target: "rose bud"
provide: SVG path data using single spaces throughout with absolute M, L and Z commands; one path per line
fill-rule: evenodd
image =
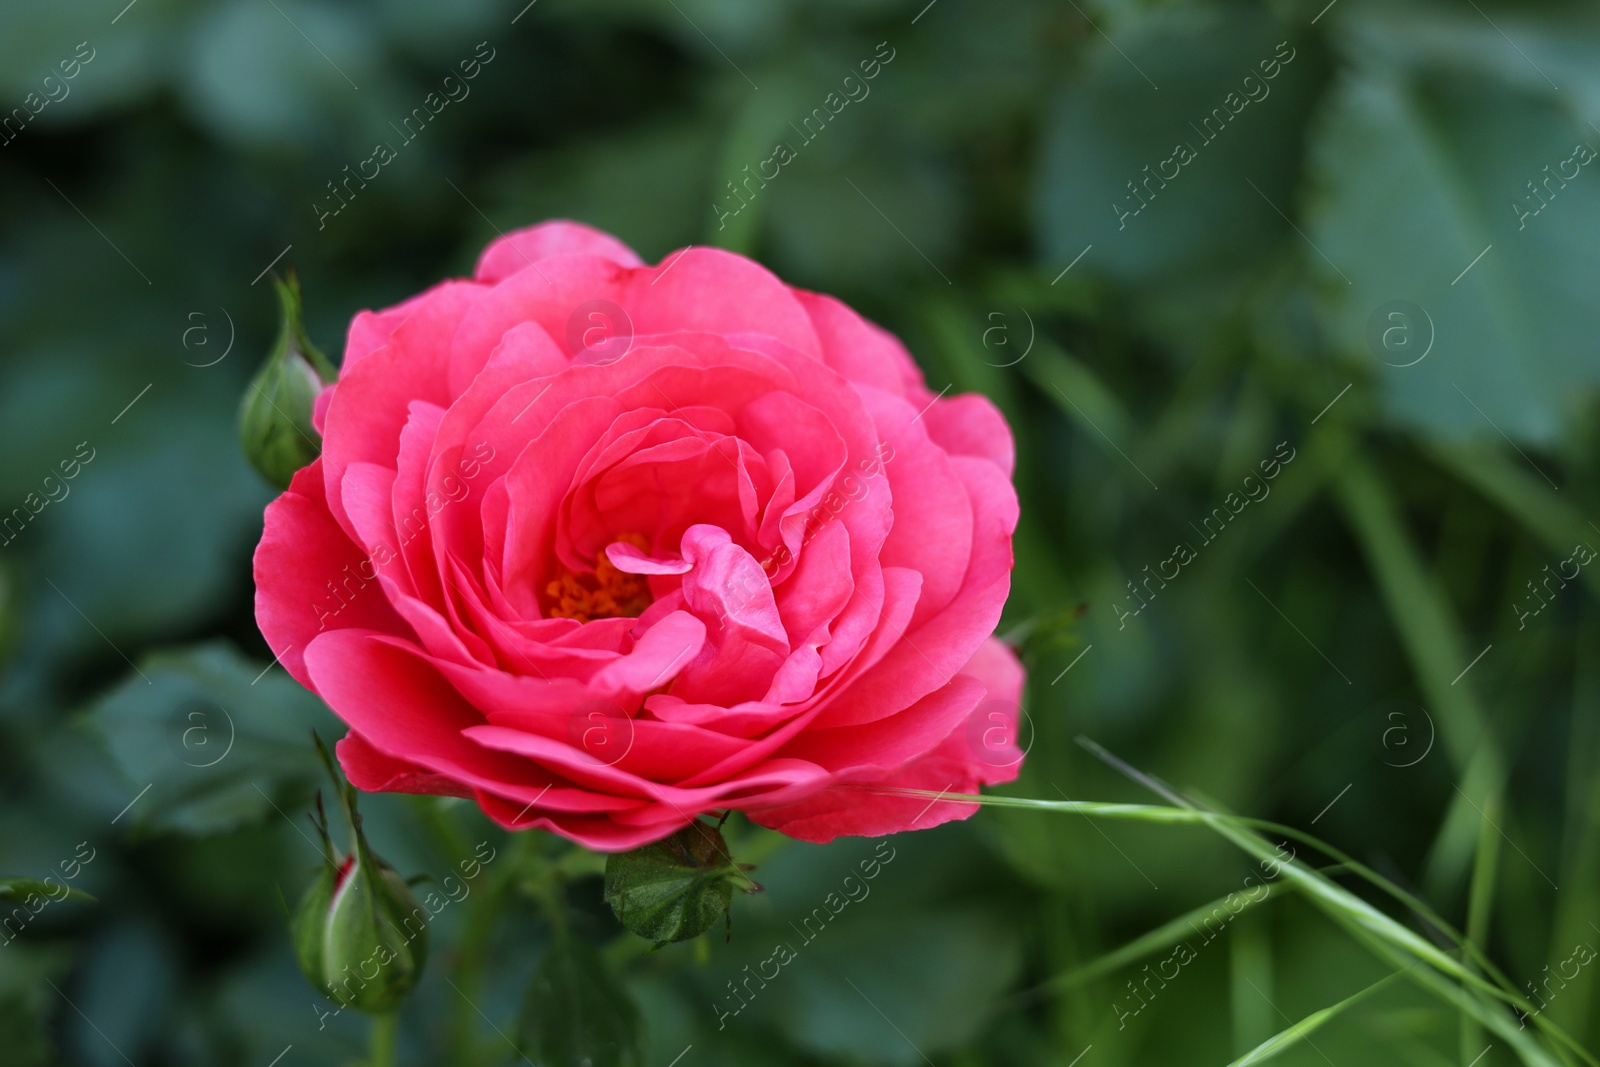
M 339 788 L 355 846 L 352 853 L 342 857 L 330 839 L 319 793 L 317 827 L 323 839 L 324 867 L 303 898 L 293 921 L 294 946 L 300 968 L 312 985 L 338 1004 L 372 1014 L 392 1013 L 415 985 L 425 965 L 428 947 L 427 914 L 418 904 L 404 879 L 370 850 L 354 805 L 354 791 L 341 781 Z
M 632 932 L 657 943 L 656 947 L 697 937 L 722 917 L 731 924 L 731 899 L 735 881 L 752 893 L 761 889 L 744 874 L 745 868 L 734 864 L 720 830 L 697 821 L 661 841 L 630 851 L 608 856 L 603 894 L 621 923 Z
M 321 450 L 320 436 L 312 423 L 313 405 L 326 384 L 335 380 L 338 372 L 308 338 L 302 322 L 299 283 L 292 271 L 286 282 L 273 278 L 281 306 L 281 327 L 277 342 L 245 393 L 240 408 L 240 434 L 245 453 L 258 472 L 277 488 L 287 487 L 295 472 L 316 459 Z

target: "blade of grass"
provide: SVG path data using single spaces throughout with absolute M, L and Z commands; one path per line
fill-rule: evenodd
M 1080 744 L 1111 766 L 1178 806 L 1199 816 L 1204 823 L 1226 839 L 1265 862 L 1277 863 L 1283 876 L 1296 880 L 1314 903 L 1334 908 L 1380 937 L 1393 943 L 1448 974 L 1460 978 L 1469 977 L 1459 963 L 1432 944 L 1342 888 L 1320 877 L 1292 859 L 1284 863 L 1280 852 L 1257 834 L 1239 826 L 1233 817 L 1200 810 L 1163 783 L 1135 769 L 1088 738 L 1079 737 Z
M 1335 865 L 1324 869 L 1325 873 L 1348 871 L 1403 904 L 1463 953 L 1463 958 L 1480 968 L 1503 992 L 1500 998 L 1514 1007 L 1531 1007 L 1518 988 L 1500 969 L 1475 941 L 1453 927 L 1424 901 L 1336 847 L 1312 835 L 1285 824 L 1241 816 L 1232 816 L 1244 827 L 1272 834 L 1305 844 L 1336 861 Z M 1216 808 L 1217 804 L 1208 802 L 1209 807 Z
M 1295 828 L 1269 821 L 1239 817 L 1240 824 L 1253 829 L 1267 831 L 1309 845 L 1338 861 L 1337 866 L 1328 870 L 1344 869 L 1356 875 L 1402 903 L 1449 940 L 1513 998 L 1506 1002 L 1528 1007 L 1527 1001 L 1514 999 L 1520 996 L 1517 989 L 1477 944 L 1455 929 L 1433 910 L 1427 903 L 1337 848 Z
M 1516 989 L 1480 951 L 1421 900 L 1335 847 L 1293 827 L 1265 820 L 1225 815 L 1247 830 L 1268 832 L 1309 845 L 1337 861 L 1328 871 L 1346 870 L 1360 877 L 1416 912 L 1460 949 L 1472 956 L 1485 971 L 1495 976 L 1503 999 L 1514 1006 L 1531 1009 L 1531 1002 L 1517 998 Z M 1211 816 L 1196 809 L 1163 806 L 1063 800 L 1056 801 L 986 794 L 959 794 L 911 789 L 894 789 L 881 792 L 935 801 L 1082 814 L 1094 817 L 1172 825 L 1208 825 Z
M 1067 990 L 1173 946 L 1195 931 L 1195 923 L 1213 915 L 1217 909 L 1226 909 L 1227 896 L 1199 906 L 1181 915 L 1080 967 L 1047 980 L 1035 988 L 1039 990 Z M 1272 898 L 1270 893 L 1256 900 L 1241 894 L 1246 903 L 1234 916 L 1239 916 Z
M 1428 904 L 1391 880 L 1322 839 L 1286 824 L 1237 815 L 1210 798 L 1199 796 L 1193 806 L 1210 810 L 1234 818 L 1242 827 L 1267 833 L 1305 844 L 1336 861 L 1335 865 L 1326 869 L 1325 873 L 1343 870 L 1355 875 L 1406 906 L 1470 960 L 1483 969 L 1504 990 L 1516 996 L 1517 989 L 1475 942 L 1453 927 Z
M 1600 720 L 1592 712 L 1600 703 L 1600 660 L 1589 651 L 1600 645 L 1600 631 L 1592 611 L 1585 611 L 1576 628 L 1576 648 L 1565 810 L 1562 885 L 1568 887 L 1556 898 L 1550 955 L 1559 958 L 1572 951 L 1579 940 L 1592 947 L 1600 942 L 1594 924 L 1600 917 L 1600 783 L 1596 755 L 1600 750 Z M 1572 1028 L 1578 1041 L 1587 1041 L 1594 1033 L 1596 968 L 1581 968 L 1559 1000 L 1551 1002 L 1548 1012 L 1554 1021 Z
M 1473 1006 L 1475 1018 L 1493 1017 L 1496 1033 L 1510 1025 L 1500 1014 L 1489 1013 L 1466 985 L 1515 1007 L 1531 1010 L 1531 1005 L 1523 997 L 1491 984 L 1447 954 L 1370 905 L 1291 859 L 1279 864 L 1282 875 L 1300 881 L 1310 900 L 1339 924 L 1430 964 L 1440 975 L 1461 982 L 1459 1002 Z M 1079 737 L 1080 744 L 1113 767 L 1179 807 L 1209 816 L 1207 824 L 1217 833 L 1266 862 L 1277 858 L 1280 853 L 1258 835 L 1239 828 L 1237 819 L 1201 811 L 1167 785 L 1135 769 L 1086 737 Z M 1600 1067 L 1600 1062 L 1555 1024 L 1536 1015 L 1535 1026 L 1554 1042 L 1572 1049 L 1587 1062 Z
M 1078 813 L 1102 818 L 1170 824 L 1199 825 L 1206 821 L 1202 813 L 1167 806 L 1066 800 L 1058 801 L 995 795 L 961 794 L 955 792 L 909 789 L 876 789 L 882 795 L 903 796 L 965 804 L 975 803 L 988 806 Z
M 1498 866 L 1499 836 L 1497 829 L 1499 806 L 1498 795 L 1492 794 L 1484 800 L 1472 877 L 1469 889 L 1468 921 L 1466 931 L 1467 940 L 1478 946 L 1487 945 Z M 1464 1063 L 1482 1047 L 1482 1031 L 1470 1016 L 1463 1012 L 1460 1022 L 1460 1048 Z M 1470 959 L 1465 965 L 1472 966 Z
M 1501 1034 L 1510 1026 L 1501 1013 L 1489 1012 L 1473 991 L 1486 993 L 1507 1004 L 1531 1010 L 1531 1003 L 1490 983 L 1402 925 L 1342 888 L 1292 860 L 1278 863 L 1283 876 L 1300 881 L 1309 899 L 1331 918 L 1362 937 L 1430 964 L 1435 969 L 1425 973 L 1461 995 L 1452 1000 L 1471 1009 L 1476 1019 L 1491 1019 L 1490 1027 Z M 1279 852 L 1257 834 L 1240 829 L 1233 818 L 1203 811 L 1212 830 L 1266 862 L 1278 858 Z M 1188 810 L 1200 811 L 1168 786 L 1130 766 L 1088 738 L 1080 737 L 1078 742 L 1108 764 L 1169 801 Z M 1555 1024 L 1535 1016 L 1536 1027 L 1557 1044 L 1572 1049 L 1587 1062 L 1600 1067 L 1600 1062 Z M 1442 980 L 1448 977 L 1462 983 L 1459 987 Z
M 1463 987 L 1452 983 L 1436 971 L 1423 967 L 1412 967 L 1399 951 L 1359 926 L 1347 923 L 1339 916 L 1332 916 L 1356 938 L 1387 963 L 1404 969 L 1406 976 L 1437 997 L 1471 1015 L 1485 1027 L 1500 1036 L 1528 1067 L 1558 1067 L 1558 1061 L 1547 1051 L 1536 1044 L 1530 1031 L 1514 1025 L 1502 1012 L 1487 1005 Z M 1565 1053 L 1558 1050 L 1559 1064 L 1568 1065 L 1572 1062 Z M 1595 1063 L 1594 1058 L 1581 1050 L 1577 1050 L 1587 1063 Z
M 886 790 L 882 792 L 951 802 L 1063 812 L 1174 825 L 1204 825 L 1261 861 L 1279 864 L 1283 876 L 1294 882 L 1318 908 L 1370 946 L 1383 947 L 1386 961 L 1406 965 L 1408 957 L 1428 963 L 1438 983 L 1427 987 L 1436 991 L 1441 984 L 1462 994 L 1446 998 L 1484 1023 L 1489 1011 L 1464 986 L 1523 1012 L 1533 1012 L 1533 1004 L 1515 992 L 1497 970 L 1493 971 L 1499 984 L 1493 984 L 1429 942 L 1294 858 L 1285 863 L 1280 851 L 1254 831 L 1256 825 L 1277 828 L 1275 824 L 1201 811 L 1160 781 L 1138 771 L 1086 738 L 1079 742 L 1126 775 L 1179 806 L 1171 807 L 1074 801 L 1051 801 L 1023 798 L 914 790 Z M 1531 1017 L 1537 1029 L 1596 1067 L 1600 1062 L 1561 1029 L 1538 1014 Z M 1337 858 L 1342 853 L 1289 828 L 1280 828 Z M 1441 921 L 1436 924 L 1469 953 L 1474 948 Z M 1489 1028 L 1501 1033 L 1510 1023 L 1500 1014 Z M 1369 870 L 1366 876 L 1375 884 L 1390 884 Z M 1395 888 L 1396 899 L 1414 899 Z M 1547 1055 L 1536 1063 L 1553 1064 Z M 1449 978 L 1463 985 L 1450 985 Z
M 1396 980 L 1403 972 L 1397 971 L 1335 1004 L 1312 1013 L 1285 1030 L 1274 1035 L 1232 1063 L 1227 1067 L 1245 1067 L 1269 1061 L 1303 1041 L 1309 1040 L 1309 1035 L 1342 1013 Z
M 1269 916 L 1257 914 L 1242 917 L 1243 921 L 1230 926 L 1230 994 L 1234 1047 L 1237 1052 L 1245 1052 L 1266 1040 L 1275 1026 L 1271 999 L 1275 994 L 1276 984 L 1272 945 L 1267 924 Z

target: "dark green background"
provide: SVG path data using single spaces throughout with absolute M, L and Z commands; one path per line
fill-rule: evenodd
M 1311 829 L 1432 902 L 1522 984 L 1600 937 L 1600 569 L 1591 567 L 1520 627 L 1528 586 L 1600 534 L 1596 500 L 1600 179 L 1591 163 L 1518 227 L 1530 183 L 1600 135 L 1600 24 L 1591 5 L 1298 0 L 1269 4 L 936 0 L 539 0 L 514 23 L 520 1 L 28 0 L 0 6 L 0 108 L 18 107 L 85 40 L 95 57 L 0 154 L 0 505 L 17 507 L 85 440 L 96 457 L 0 554 L 0 873 L 42 878 L 86 840 L 96 856 L 73 883 L 99 901 L 54 903 L 0 954 L 0 1058 L 9 1064 L 243 1064 L 336 1065 L 360 1053 L 365 1028 L 347 1012 L 318 1031 L 317 1000 L 293 967 L 281 904 L 308 883 L 317 857 L 299 830 L 318 774 L 305 731 L 335 722 L 269 661 L 252 617 L 249 559 L 270 493 L 237 452 L 235 405 L 275 330 L 267 264 L 299 269 L 313 338 L 336 357 L 350 316 L 465 271 L 494 233 L 560 215 L 609 229 L 653 261 L 688 243 L 718 243 L 756 257 L 792 283 L 838 294 L 906 339 L 934 387 L 987 393 L 1016 430 L 1022 518 L 1006 633 L 1028 661 L 1032 749 L 1016 795 L 1155 801 L 1074 743 L 1081 734 L 1214 805 Z M 1221 1064 L 1389 970 L 1293 893 L 1246 914 L 1120 1031 L 1115 1010 L 1145 960 L 1068 987 L 1039 987 L 1240 883 L 1256 864 L 1208 832 L 989 808 L 967 823 L 895 840 L 896 861 L 749 1009 L 719 1032 L 711 1003 L 871 850 L 865 841 L 800 846 L 731 822 L 731 840 L 768 892 L 735 901 L 733 932 L 645 957 L 602 908 L 596 876 L 568 886 L 580 931 L 605 949 L 641 1006 L 651 1067 L 727 1064 L 1060 1064 Z M 403 1021 L 403 1063 L 512 1063 L 517 1009 L 547 934 L 511 884 L 493 929 L 486 890 L 439 916 L 431 966 Z M 1342 1016 L 1280 1062 L 1450 1064 L 1517 1062 L 1444 1003 L 1402 981 Z M 367 803 L 375 846 L 405 873 L 446 876 L 480 839 L 511 846 L 470 807 L 380 796 Z M 484 40 L 496 58 L 321 232 L 312 204 Z M 725 230 L 712 205 L 882 42 L 896 58 Z M 1113 204 L 1282 43 L 1296 58 L 1121 230 Z M 1135 618 L 1127 584 L 1163 559 L 1283 441 L 1296 459 Z M 1596 968 L 1586 966 L 1547 1010 L 1581 1040 L 1596 1038 Z M 1391 300 L 1414 309 L 1392 351 L 1368 344 L 1369 322 Z

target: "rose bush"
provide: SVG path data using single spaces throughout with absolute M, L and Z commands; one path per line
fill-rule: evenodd
M 254 564 L 258 624 L 280 662 L 351 727 L 337 755 L 358 788 L 467 796 L 507 828 L 546 828 L 597 850 L 627 850 L 664 837 L 706 812 L 740 809 L 756 822 L 809 842 L 922 828 L 971 814 L 974 806 L 884 794 L 884 786 L 963 791 L 1014 777 L 1022 666 L 992 634 L 1009 589 L 1016 510 L 1011 433 L 997 410 L 981 396 L 935 397 L 901 344 L 833 298 L 789 288 L 751 260 L 696 247 L 649 267 L 617 239 L 571 222 L 550 222 L 508 235 L 486 248 L 471 279 L 446 281 L 388 310 L 360 313 L 351 321 L 341 374 L 315 405 L 324 450 L 269 507 Z

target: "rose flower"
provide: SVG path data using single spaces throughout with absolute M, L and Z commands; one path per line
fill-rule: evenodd
M 354 316 L 339 377 L 315 403 L 323 451 L 268 508 L 254 564 L 258 626 L 282 664 L 350 726 L 337 757 L 357 788 L 469 797 L 508 829 L 544 828 L 600 851 L 628 850 L 670 835 L 702 814 L 739 809 L 755 822 L 808 842 L 923 828 L 972 814 L 974 805 L 893 794 L 896 788 L 967 792 L 1017 775 L 1015 734 L 1024 671 L 993 633 L 1009 589 L 1017 501 L 1011 482 L 1014 441 L 1000 413 L 982 396 L 936 397 L 899 341 L 832 298 L 790 288 L 754 262 L 720 250 L 693 247 L 650 267 L 616 239 L 575 223 L 548 222 L 494 241 L 469 280 L 448 280 L 390 309 Z

